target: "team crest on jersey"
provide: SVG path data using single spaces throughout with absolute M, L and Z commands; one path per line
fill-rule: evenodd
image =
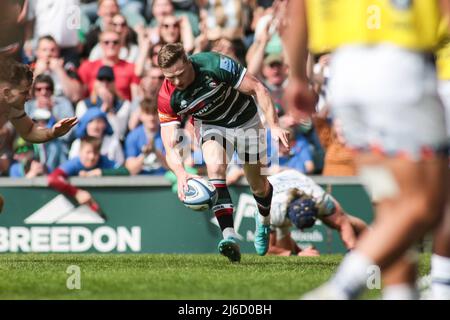
M 392 5 L 396 8 L 400 10 L 406 10 L 410 8 L 411 8 L 413 0 L 391 0 Z
M 180 108 L 182 109 L 187 107 L 187 101 L 186 100 L 182 100 L 180 103 Z
M 209 82 L 208 86 L 211 88 L 216 88 L 217 87 L 217 83 L 213 81 Z

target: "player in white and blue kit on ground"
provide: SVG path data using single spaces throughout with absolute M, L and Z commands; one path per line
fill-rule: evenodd
M 347 249 L 353 249 L 355 245 L 357 236 L 363 232 L 367 227 L 364 221 L 346 213 L 337 201 L 310 178 L 296 170 L 286 170 L 268 178 L 273 187 L 273 196 L 271 206 L 270 219 L 271 229 L 277 233 L 272 232 L 270 237 L 276 237 L 279 239 L 290 235 L 290 229 L 293 225 L 299 229 L 303 229 L 312 227 L 318 218 L 329 227 L 338 231 Z M 264 255 L 269 251 L 269 239 L 260 235 L 263 231 L 261 221 L 256 218 L 255 248 L 258 254 Z M 270 242 L 274 243 L 273 238 Z

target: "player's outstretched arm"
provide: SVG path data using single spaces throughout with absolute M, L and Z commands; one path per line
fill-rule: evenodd
M 181 157 L 179 148 L 177 146 L 177 131 L 180 125 L 176 124 L 172 124 L 170 125 L 166 125 L 161 127 L 161 136 L 166 153 L 166 161 L 168 166 L 173 172 L 176 175 L 178 183 L 178 196 L 180 200 L 184 200 L 184 191 L 187 190 L 187 180 L 197 176 L 188 174 L 184 168 L 183 161 L 182 157 Z
M 340 237 L 344 244 L 346 248 L 350 250 L 354 248 L 356 244 L 357 238 L 359 233 L 354 228 L 351 220 L 347 214 L 342 209 L 339 204 L 335 203 L 336 207 L 335 213 L 328 215 L 323 216 L 320 218 L 323 223 L 329 227 L 339 232 Z
M 26 115 L 15 119 L 11 119 L 11 122 L 14 126 L 21 137 L 30 142 L 35 143 L 42 143 L 64 135 L 75 125 L 79 122 L 76 117 L 66 118 L 59 121 L 51 128 L 41 127 L 37 125 Z
M 288 139 L 289 132 L 279 127 L 279 122 L 275 107 L 268 90 L 256 77 L 247 72 L 244 77 L 241 83 L 237 89 L 241 92 L 245 94 L 255 96 L 259 106 L 263 112 L 266 120 L 271 130 L 272 137 L 278 137 L 285 147 L 289 148 L 289 144 Z
M 359 237 L 362 233 L 368 229 L 368 225 L 361 219 L 359 218 L 346 213 L 347 216 L 357 237 Z

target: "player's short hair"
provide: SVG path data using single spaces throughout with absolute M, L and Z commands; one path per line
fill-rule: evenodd
M 174 43 L 172 44 L 167 44 L 162 47 L 158 54 L 158 64 L 160 68 L 168 68 L 172 66 L 180 59 L 182 59 L 185 63 L 187 60 L 187 56 L 183 46 L 181 43 Z
M 100 152 L 102 143 L 102 140 L 99 138 L 94 137 L 90 136 L 86 136 L 86 137 L 81 138 L 80 145 L 80 150 L 83 146 L 87 145 L 91 145 L 94 149 L 96 152 Z
M 147 114 L 151 114 L 155 115 L 158 114 L 157 105 L 157 101 L 156 99 L 146 98 L 140 102 L 140 107 L 141 111 Z
M 33 81 L 33 73 L 30 68 L 30 67 L 24 64 L 18 62 L 11 58 L 2 56 L 0 59 L 0 82 L 7 83 L 16 86 L 20 85 L 23 80 L 26 80 L 30 85 Z

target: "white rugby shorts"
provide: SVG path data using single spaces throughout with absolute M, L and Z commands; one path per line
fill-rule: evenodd
M 333 115 L 340 123 L 343 136 L 350 147 L 361 150 L 377 150 L 388 156 L 404 155 L 415 160 L 422 159 L 424 155 L 429 155 L 444 151 L 447 144 L 446 128 L 444 110 L 437 93 L 437 81 L 433 62 L 424 54 L 407 50 L 393 45 L 385 44 L 374 46 L 347 46 L 337 50 L 332 57 L 330 68 L 331 72 L 330 83 L 330 102 Z

